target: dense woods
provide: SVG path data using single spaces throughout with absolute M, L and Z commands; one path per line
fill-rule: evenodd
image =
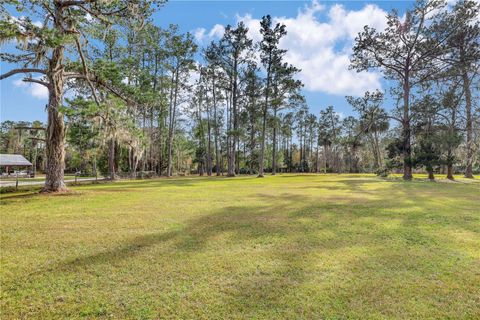
M 47 175 L 44 192 L 66 190 L 63 180 L 64 170 L 89 175 L 102 174 L 113 180 L 119 177 L 143 177 L 194 174 L 204 175 L 273 174 L 280 172 L 375 172 L 382 176 L 394 171 L 402 172 L 404 179 L 409 180 L 415 170 L 427 172 L 432 180 L 437 173 L 453 179 L 453 173 L 463 173 L 467 178 L 480 171 L 480 119 L 479 104 L 480 30 L 478 2 L 461 0 L 451 7 L 440 1 L 418 1 L 403 18 L 393 11 L 387 17 L 388 27 L 384 30 L 375 30 L 367 25 L 354 41 L 350 67 L 359 72 L 374 70 L 381 71 L 389 87 L 384 91 L 367 92 L 362 96 L 346 96 L 354 114 L 342 118 L 333 106 L 324 106 L 319 114 L 313 114 L 302 95 L 302 84 L 296 76 L 301 70 L 285 61 L 286 50 L 281 47 L 281 39 L 288 31 L 284 25 L 274 23 L 269 15 L 264 16 L 258 26 L 262 39 L 257 43 L 249 37 L 249 30 L 242 22 L 226 27 L 222 38 L 200 48 L 190 33 L 181 33 L 176 25 L 161 29 L 149 20 L 150 12 L 160 9 L 161 2 L 135 1 L 9 1 L 23 17 L 15 19 L 3 6 L 1 10 L 0 37 L 2 42 L 15 42 L 16 53 L 1 53 L 2 62 L 13 64 L 15 68 L 1 75 L 2 80 L 17 74 L 25 75 L 23 80 L 45 86 L 49 93 L 47 123 L 1 122 L 1 153 L 21 153 Z M 35 25 L 30 18 L 34 15 L 44 17 L 42 26 Z

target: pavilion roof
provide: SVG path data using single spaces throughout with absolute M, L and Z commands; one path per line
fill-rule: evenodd
M 21 155 L 13 154 L 0 154 L 0 166 L 32 166 L 32 163 L 27 160 L 26 158 Z

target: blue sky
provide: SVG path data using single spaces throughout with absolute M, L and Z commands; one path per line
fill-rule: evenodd
M 223 25 L 236 23 L 242 19 L 251 30 L 251 37 L 258 38 L 258 21 L 263 15 L 270 14 L 275 20 L 286 24 L 288 35 L 280 45 L 289 50 L 286 60 L 303 70 L 298 77 L 305 83 L 304 94 L 311 110 L 316 114 L 328 105 L 333 105 L 341 115 L 351 115 L 351 110 L 344 98 L 345 95 L 358 95 L 367 89 L 372 90 L 376 88 L 385 89 L 385 84 L 378 73 L 356 74 L 348 69 L 348 56 L 354 36 L 366 24 L 383 27 L 385 13 L 395 8 L 402 14 L 413 2 L 409 1 L 254 1 L 173 1 L 169 2 L 151 17 L 156 25 L 163 26 L 177 23 L 183 32 L 193 32 L 199 45 L 204 45 L 221 36 Z M 45 110 L 47 99 L 44 90 L 39 86 L 22 83 L 20 75 L 0 82 L 0 120 L 45 121 L 47 116 Z M 14 67 L 1 62 L 1 74 Z M 3 53 L 12 50 L 12 45 L 8 44 L 1 47 Z

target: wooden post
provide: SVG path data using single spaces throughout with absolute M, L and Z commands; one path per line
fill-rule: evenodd
M 15 187 L 17 191 L 18 189 L 18 171 L 17 169 L 16 176 L 16 187 Z

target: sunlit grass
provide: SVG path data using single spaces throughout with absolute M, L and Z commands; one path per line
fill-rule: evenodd
M 466 182 L 474 182 L 477 180 L 473 179 L 469 179 L 464 177 L 464 175 L 460 174 L 456 174 L 454 175 L 453 176 L 455 181 Z M 428 178 L 428 174 L 424 173 L 416 173 L 418 174 L 414 174 L 414 180 L 427 180 Z M 435 180 L 440 181 L 448 181 L 447 177 L 446 179 L 446 174 L 435 174 Z M 403 174 L 397 173 L 392 173 L 388 176 L 391 178 L 400 178 L 404 175 Z M 476 176 L 474 177 L 477 179 L 480 177 Z
M 420 178 L 412 182 L 403 182 L 400 178 L 380 179 L 370 175 L 281 175 L 274 177 L 203 178 L 193 177 L 124 182 L 74 187 L 71 194 L 55 195 L 2 194 L 1 217 L 1 319 L 96 318 L 113 318 L 156 319 L 160 318 L 245 319 L 341 319 L 426 318 L 477 319 L 480 315 L 480 183 L 476 180 L 472 182 L 432 183 Z

